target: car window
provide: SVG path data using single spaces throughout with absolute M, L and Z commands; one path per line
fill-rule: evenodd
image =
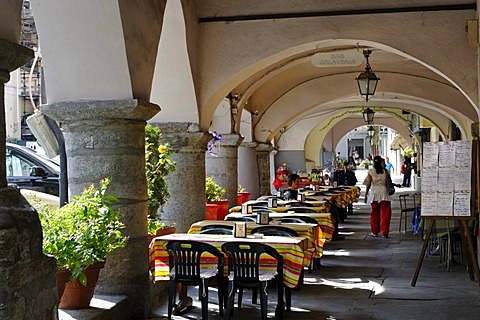
M 30 174 L 30 170 L 35 164 L 27 159 L 16 154 L 13 154 L 8 151 L 7 150 L 6 161 L 7 176 L 29 176 Z

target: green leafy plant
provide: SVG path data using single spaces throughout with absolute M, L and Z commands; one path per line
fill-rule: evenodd
M 169 157 L 173 150 L 166 144 L 162 144 L 160 143 L 162 136 L 159 128 L 151 125 L 147 123 L 145 130 L 145 166 L 148 189 L 148 213 L 149 233 L 154 230 L 153 234 L 161 227 L 161 223 L 157 221 L 156 214 L 159 208 L 164 205 L 170 196 L 167 183 L 167 175 L 176 170 L 176 165 Z
M 175 226 L 173 225 L 168 225 L 156 219 L 148 219 L 148 233 L 152 235 L 155 235 L 158 230 L 162 230 L 171 227 Z
M 413 153 L 413 150 L 409 147 L 407 147 L 403 149 L 402 154 L 405 157 L 412 157 Z
M 238 185 L 237 193 L 238 192 L 246 192 L 246 188 L 240 185 Z
M 70 278 L 73 282 L 77 277 L 82 284 L 86 285 L 86 277 L 83 271 L 95 262 L 105 261 L 106 255 L 116 249 L 126 246 L 126 238 L 121 232 L 125 225 L 120 221 L 122 214 L 118 211 L 112 208 L 112 204 L 117 201 L 116 197 L 106 193 L 110 180 L 102 179 L 98 188 L 92 185 L 84 190 L 80 196 L 75 196 L 71 202 L 60 208 L 52 209 L 47 205 L 38 200 L 34 201 L 33 205 L 38 211 L 43 230 L 43 250 L 45 254 L 54 256 L 57 260 L 57 264 L 60 270 L 69 270 L 71 274 Z
M 207 202 L 218 201 L 222 200 L 222 199 L 226 192 L 226 190 L 219 185 L 214 182 L 213 178 L 209 177 L 206 177 L 206 200 Z

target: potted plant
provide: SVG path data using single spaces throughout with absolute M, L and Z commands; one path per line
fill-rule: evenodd
M 246 191 L 246 190 L 243 186 L 239 185 L 238 184 L 237 197 L 237 205 L 240 205 L 245 202 L 249 201 L 251 193 Z
M 71 202 L 60 208 L 52 209 L 47 205 L 38 201 L 34 201 L 34 206 L 38 211 L 43 231 L 43 250 L 45 254 L 54 256 L 57 260 L 57 266 L 60 273 L 59 278 L 63 275 L 68 274 L 69 281 L 66 285 L 65 291 L 61 297 L 60 308 L 79 309 L 88 307 L 93 294 L 100 270 L 104 264 L 107 254 L 126 245 L 126 238 L 121 231 L 125 226 L 120 220 L 122 216 L 120 212 L 112 208 L 112 204 L 117 201 L 116 197 L 106 193 L 110 180 L 102 179 L 98 188 L 93 185 L 83 191 L 80 196 L 75 196 Z M 79 300 L 73 298 L 80 293 Z
M 167 225 L 164 223 L 156 219 L 148 219 L 148 242 L 150 243 L 154 237 L 155 236 L 160 236 L 169 234 L 174 233 L 176 232 L 176 228 L 175 225 Z
M 166 202 L 170 195 L 169 192 L 166 178 L 169 173 L 175 171 L 175 163 L 168 158 L 172 151 L 168 144 L 161 144 L 162 135 L 159 128 L 151 125 L 147 123 L 145 130 L 145 166 L 148 190 L 148 231 L 150 236 L 159 235 L 158 230 L 171 230 L 175 233 L 174 226 L 168 226 L 161 222 L 157 218 L 157 212 Z
M 206 189 L 207 214 L 207 220 L 223 220 L 226 215 L 228 211 L 228 205 L 229 201 L 223 198 L 226 192 L 226 190 L 219 185 L 210 177 L 206 177 L 205 185 Z

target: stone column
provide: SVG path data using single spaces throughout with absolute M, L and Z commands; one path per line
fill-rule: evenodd
M 4 85 L 9 79 L 9 73 L 33 58 L 33 54 L 31 50 L 0 38 L 0 150 L 0 211 L 0 280 L 0 320 L 19 319 L 53 319 L 57 313 L 56 306 L 58 297 L 56 285 L 56 260 L 45 256 L 42 251 L 42 230 L 37 213 L 20 194 L 16 188 L 7 188 L 5 149 L 6 141 L 4 93 Z
M 61 102 L 43 106 L 42 111 L 60 123 L 64 131 L 68 166 L 69 198 L 80 193 L 92 183 L 97 183 L 103 178 L 110 177 L 111 181 L 108 192 L 119 199 L 115 206 L 123 213 L 126 226 L 123 232 L 129 239 L 127 247 L 116 250 L 107 257 L 106 265 L 100 275 L 100 279 L 95 294 L 125 295 L 129 297 L 132 304 L 134 318 L 144 318 L 146 314 L 146 306 L 150 305 L 150 287 L 148 273 L 147 216 L 148 212 L 147 197 L 147 187 L 145 171 L 145 122 L 159 111 L 159 106 L 135 100 L 114 100 L 112 101 L 95 101 Z
M 206 211 L 205 188 L 205 153 L 207 149 L 207 145 L 212 137 L 211 134 L 199 131 L 198 124 L 188 123 L 151 123 L 160 128 L 163 140 L 168 143 L 173 150 L 170 159 L 176 163 L 176 170 L 168 175 L 167 181 L 170 197 L 159 213 L 159 219 L 168 224 L 175 224 L 178 232 L 186 232 L 194 222 L 205 219 Z
M 237 206 L 238 176 L 238 148 L 243 139 L 243 137 L 238 134 L 222 134 L 221 140 L 216 142 L 218 146 L 215 150 L 216 154 L 215 156 L 208 153 L 206 155 L 206 171 L 208 176 L 213 178 L 214 181 L 222 187 L 226 189 L 226 193 L 225 197 L 229 202 L 229 207 Z
M 274 147 L 269 143 L 258 143 L 256 148 L 257 158 L 258 171 L 259 177 L 259 190 L 260 196 L 267 195 L 271 195 L 270 178 L 270 153 Z

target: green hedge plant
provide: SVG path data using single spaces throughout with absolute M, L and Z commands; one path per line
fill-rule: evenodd
M 209 177 L 206 177 L 206 201 L 208 202 L 224 200 L 223 199 L 224 194 L 225 196 L 226 190 L 216 183 L 214 182 L 213 178 Z

